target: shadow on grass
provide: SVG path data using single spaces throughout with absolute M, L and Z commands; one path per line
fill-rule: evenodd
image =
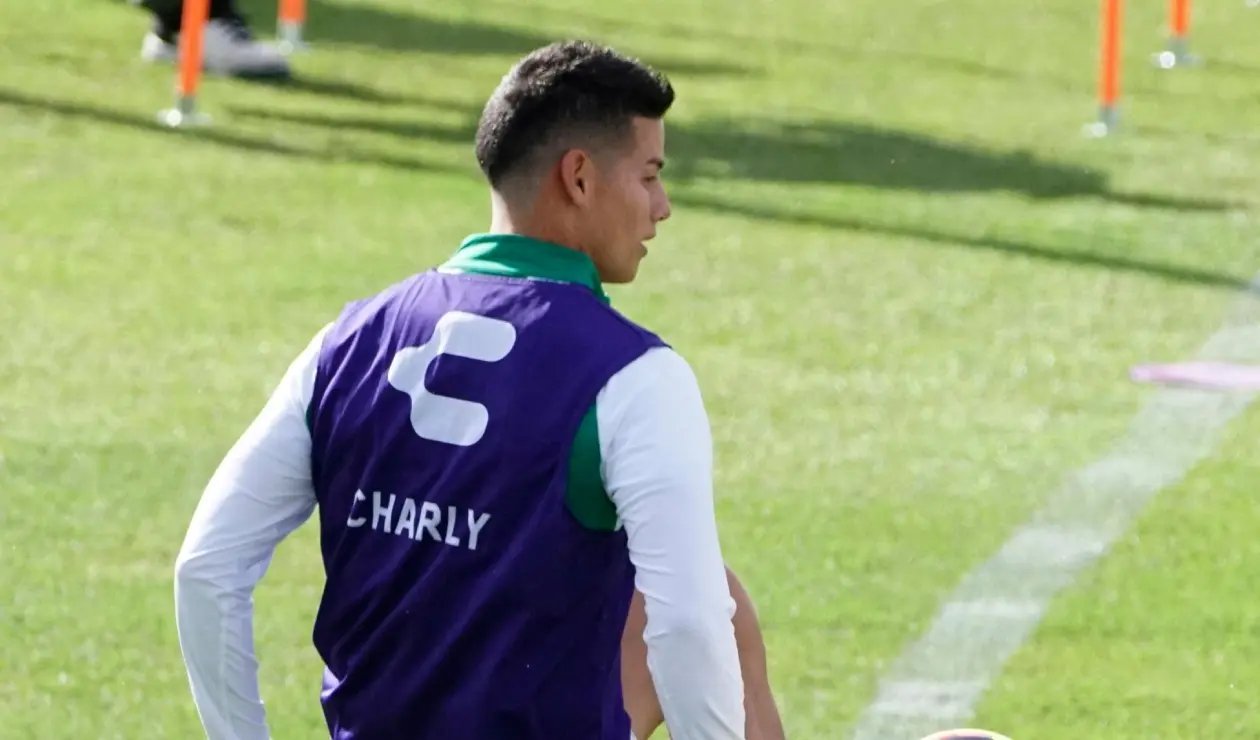
M 281 95 L 289 93 L 335 98 L 350 102 L 370 104 L 376 106 L 406 106 L 439 110 L 445 112 L 457 111 L 474 118 L 480 115 L 480 108 L 467 102 L 449 98 L 429 95 L 422 92 L 410 93 L 383 90 L 372 86 L 346 80 L 312 75 L 298 70 L 288 78 L 258 78 L 239 81 L 244 84 L 265 87 Z M 489 88 L 483 92 L 489 94 Z
M 271 140 L 258 139 L 231 132 L 220 125 L 176 130 L 161 126 L 156 119 L 157 110 L 149 117 L 74 102 L 58 101 L 0 88 L 0 107 L 10 107 L 53 115 L 70 119 L 77 119 L 169 136 L 181 136 L 246 152 L 276 155 L 327 163 L 344 162 L 383 166 L 400 169 L 466 175 L 467 171 L 444 164 L 429 163 L 415 159 L 388 156 L 377 153 L 359 153 L 350 148 L 333 151 L 319 151 L 290 146 Z
M 725 178 L 784 183 L 846 183 L 874 188 L 935 193 L 1002 191 L 1018 193 L 1036 199 L 1091 197 L 1128 205 L 1182 211 L 1214 211 L 1230 209 L 1231 204 L 1217 200 L 1112 191 L 1103 171 L 1040 159 L 1027 151 L 997 151 L 908 132 L 851 123 L 821 122 L 793 123 L 714 120 L 671 127 L 668 142 L 672 160 L 670 177 L 684 181 L 698 177 Z
M 539 47 L 569 36 L 563 33 L 553 35 L 472 20 L 442 18 L 389 8 L 355 0 L 309 0 L 306 34 L 308 40 L 315 48 L 321 43 L 363 47 L 398 52 L 419 52 L 461 56 L 493 55 L 521 56 Z M 754 71 L 746 66 L 725 61 L 699 59 L 690 56 L 645 58 L 667 73 L 683 75 L 747 75 Z M 243 4 L 253 25 L 263 37 L 275 33 L 275 3 L 262 0 L 252 0 Z
M 473 111 L 470 106 L 462 106 L 468 121 L 454 125 L 439 124 L 421 120 L 401 120 L 361 115 L 334 115 L 286 110 L 272 110 L 246 106 L 232 106 L 233 115 L 255 120 L 327 129 L 335 131 L 353 131 L 394 136 L 402 138 L 418 138 L 447 143 L 465 143 L 471 148 L 474 141 L 478 111 Z
M 581 10 L 539 2 L 518 2 L 514 0 L 477 0 L 476 6 L 489 12 L 518 13 L 523 11 L 545 23 L 571 24 L 575 21 L 614 32 L 623 32 L 628 29 L 685 45 L 696 39 L 721 43 L 740 53 L 752 49 L 772 49 L 789 50 L 794 55 L 810 54 L 842 64 L 855 59 L 879 59 L 891 62 L 905 62 L 938 72 L 945 71 L 978 77 L 1038 84 L 1052 82 L 1042 77 L 1034 77 L 1009 68 L 986 63 L 980 59 L 929 53 L 910 48 L 913 44 L 897 47 L 840 43 L 784 34 L 780 31 L 761 31 L 754 33 L 743 33 L 729 29 L 720 21 L 701 25 L 682 23 L 670 19 L 667 15 L 648 15 L 633 12 L 634 6 L 622 6 L 630 11 L 617 15 L 595 12 L 590 5 Z
M 403 104 L 423 103 L 423 101 L 381 91 L 370 86 L 348 81 L 317 77 L 295 71 L 289 78 L 268 77 L 249 79 L 247 82 L 256 86 L 271 88 L 279 92 L 294 92 L 339 98 L 344 100 L 362 103 L 394 105 Z
M 804 184 L 847 184 L 882 189 L 938 193 L 1011 191 L 1036 199 L 1088 197 L 1130 206 L 1191 212 L 1228 210 L 1234 205 L 1220 200 L 1113 191 L 1103 171 L 1043 160 L 1026 151 L 995 151 L 912 133 L 857 124 L 829 122 L 799 123 L 723 119 L 671 124 L 667 135 L 670 180 L 683 184 L 701 178 Z M 454 126 L 357 116 L 334 116 L 323 113 L 234 108 L 234 113 L 247 117 L 336 130 L 356 130 L 405 138 L 422 137 L 450 143 L 473 142 L 477 112 L 461 105 L 458 110 L 467 120 Z
M 743 128 L 735 121 L 713 121 L 696 124 L 674 124 L 668 135 L 670 180 L 684 184 L 699 177 L 725 178 L 788 183 L 850 183 L 876 188 L 928 192 L 1014 191 L 1035 199 L 1090 197 L 1129 206 L 1182 211 L 1211 211 L 1229 208 L 1230 204 L 1204 199 L 1187 199 L 1155 194 L 1114 192 L 1109 188 L 1105 173 L 1041 160 L 1026 152 L 1000 153 L 908 133 L 850 124 L 793 124 Z M 1248 278 L 1106 254 L 1075 251 L 1007 239 L 952 234 L 918 226 L 880 224 L 860 219 L 806 213 L 697 195 L 678 187 L 672 197 L 678 205 L 751 218 L 926 241 L 937 244 L 992 251 L 1041 260 L 1146 275 L 1165 280 L 1233 290 L 1250 290 Z M 240 108 L 234 114 L 282 123 L 434 140 L 471 146 L 476 123 L 473 117 L 453 126 L 359 116 L 349 117 Z
M 774 207 L 733 203 L 726 200 L 686 193 L 673 195 L 675 205 L 754 219 L 885 236 L 913 239 L 950 247 L 960 247 L 1007 254 L 1047 262 L 1099 268 L 1119 272 L 1143 275 L 1168 281 L 1221 289 L 1254 292 L 1254 287 L 1249 279 L 1193 268 L 1134 259 L 1112 255 L 1062 249 L 1007 239 L 947 233 L 921 227 L 874 223 L 855 218 L 791 211 Z
M 1039 161 L 1028 155 L 1006 155 L 933 140 L 918 135 L 840 124 L 782 127 L 777 130 L 741 130 L 738 123 L 711 123 L 674 126 L 670 135 L 671 157 L 682 181 L 702 176 L 799 183 L 844 182 L 883 188 L 941 192 L 1012 190 L 1038 198 L 1089 196 L 1137 206 L 1191 210 L 1220 209 L 1224 204 L 1154 195 L 1111 193 L 1102 173 Z M 939 244 L 987 250 L 1042 260 L 1141 274 L 1172 281 L 1239 290 L 1249 287 L 1247 278 L 1105 254 L 1060 249 L 1012 240 L 947 233 L 920 226 L 876 223 L 857 218 L 806 213 L 767 205 L 753 205 L 688 192 L 684 187 L 674 191 L 677 205 L 763 220 L 922 240 Z M 250 138 L 219 126 L 171 132 L 149 118 L 79 103 L 50 100 L 0 88 L 0 105 L 167 135 L 180 135 L 240 150 L 325 162 L 351 162 L 406 170 L 471 176 L 473 171 L 406 158 L 344 150 L 332 152 L 299 149 L 275 141 Z M 455 126 L 381 120 L 368 117 L 342 118 L 323 114 L 268 111 L 236 108 L 234 114 L 338 130 L 360 130 L 407 138 L 428 138 L 471 146 L 473 125 L 470 121 Z M 727 171 L 707 173 L 716 167 Z
M 396 51 L 432 52 L 454 55 L 499 55 L 522 54 L 551 41 L 543 35 L 471 20 L 442 19 L 376 5 L 364 0 L 308 0 L 305 36 L 316 48 L 321 42 Z M 242 0 L 239 4 L 258 35 L 264 37 L 274 35 L 277 7 L 274 0 Z

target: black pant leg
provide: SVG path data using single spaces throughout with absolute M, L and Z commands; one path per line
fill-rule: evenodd
M 141 5 L 149 10 L 153 14 L 155 23 L 154 29 L 156 34 L 169 42 L 179 32 L 182 22 L 183 0 L 142 0 Z M 213 19 L 245 20 L 237 9 L 234 0 L 210 0 L 209 17 Z

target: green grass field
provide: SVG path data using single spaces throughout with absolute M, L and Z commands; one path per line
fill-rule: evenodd
M 674 211 L 635 286 L 613 292 L 624 312 L 661 332 L 693 362 L 705 390 L 716 439 L 725 554 L 758 600 L 788 735 L 799 740 L 844 738 L 891 660 L 921 632 L 964 573 L 991 554 L 1071 470 L 1099 457 L 1151 391 L 1126 379 L 1132 363 L 1189 357 L 1260 266 L 1252 212 L 1260 199 L 1260 16 L 1231 1 L 1196 7 L 1194 45 L 1211 63 L 1198 71 L 1155 72 L 1145 57 L 1162 46 L 1162 2 L 1129 3 L 1124 136 L 1091 142 L 1079 130 L 1092 117 L 1097 14 L 1093 2 L 718 0 L 460 0 L 311 0 L 311 53 L 296 60 L 300 79 L 286 87 L 211 79 L 201 98 L 215 125 L 186 135 L 156 129 L 153 113 L 169 104 L 173 72 L 137 61 L 144 15 L 114 0 L 33 0 L 0 7 L 0 595 L 0 736 L 7 738 L 195 738 L 200 733 L 175 639 L 171 577 L 174 557 L 203 484 L 295 354 L 343 304 L 443 259 L 465 234 L 486 229 L 488 203 L 470 148 L 478 107 L 516 56 L 557 37 L 583 35 L 622 46 L 670 72 L 680 93 L 668 139 Z M 1260 737 L 1260 643 L 1255 444 L 1260 418 L 1253 410 L 1228 428 L 1216 455 L 1159 496 L 1119 545 L 1062 597 L 982 702 L 975 722 L 1024 740 Z M 271 721 L 277 739 L 318 737 L 318 664 L 309 635 L 322 577 L 313 525 L 284 545 L 257 595 L 257 639 Z M 251 2 L 260 33 L 271 34 L 274 4 Z

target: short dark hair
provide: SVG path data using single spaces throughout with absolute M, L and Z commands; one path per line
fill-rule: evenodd
M 634 117 L 662 119 L 674 101 L 675 93 L 667 77 L 642 63 L 615 50 L 584 41 L 564 41 L 537 49 L 516 63 L 505 76 L 485 106 L 476 133 L 476 157 L 483 172 L 493 186 L 538 164 L 538 156 L 558 144 L 567 148 L 579 141 L 586 143 L 597 137 L 626 135 Z

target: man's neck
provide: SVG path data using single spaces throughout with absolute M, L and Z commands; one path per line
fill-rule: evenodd
M 536 211 L 527 215 L 515 213 L 499 195 L 495 194 L 493 200 L 492 215 L 490 227 L 490 233 L 515 235 L 562 246 L 576 251 L 583 252 L 563 227 L 556 219 L 543 217 Z

